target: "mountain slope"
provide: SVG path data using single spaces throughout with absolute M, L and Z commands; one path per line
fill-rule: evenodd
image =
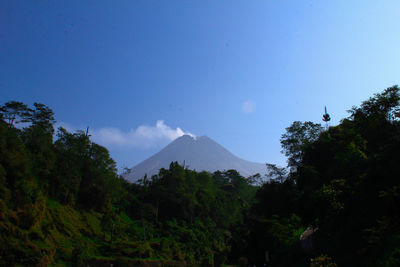
M 149 177 L 155 174 L 158 174 L 160 168 L 168 168 L 172 161 L 176 161 L 187 168 L 199 171 L 206 171 L 213 172 L 218 170 L 222 171 L 230 169 L 236 169 L 242 176 L 247 177 L 259 173 L 264 176 L 266 172 L 266 167 L 264 164 L 247 161 L 237 157 L 220 145 L 208 137 L 204 136 L 198 138 L 194 138 L 188 135 L 183 135 L 172 142 L 159 152 L 132 168 L 129 173 L 123 174 L 124 178 L 133 182 L 144 177 L 145 173 Z

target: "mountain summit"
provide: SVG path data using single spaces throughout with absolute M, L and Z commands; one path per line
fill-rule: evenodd
M 132 182 L 144 177 L 145 173 L 149 177 L 158 173 L 160 168 L 168 168 L 171 162 L 176 161 L 181 165 L 185 164 L 186 168 L 198 171 L 206 171 L 213 172 L 218 170 L 222 171 L 232 169 L 237 170 L 242 176 L 246 177 L 258 173 L 263 177 L 266 173 L 266 168 L 265 164 L 250 162 L 237 157 L 213 140 L 205 135 L 198 138 L 187 135 L 183 135 L 172 142 L 159 152 L 130 169 L 130 172 L 122 174 L 124 178 Z

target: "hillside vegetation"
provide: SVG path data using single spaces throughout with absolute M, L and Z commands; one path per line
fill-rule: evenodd
M 173 162 L 168 169 L 163 169 L 151 179 L 144 177 L 139 184 L 132 184 L 117 175 L 116 166 L 106 148 L 90 141 L 90 133 L 82 131 L 71 133 L 62 128 L 58 129 L 54 138 L 54 113 L 48 106 L 37 103 L 31 108 L 20 102 L 10 101 L 1 106 L 0 117 L 0 266 L 102 266 L 113 264 L 117 266 L 218 266 L 230 264 L 240 266 L 251 264 L 262 266 L 266 261 L 273 266 L 400 266 L 400 155 L 400 89 L 395 85 L 376 95 L 349 111 L 351 115 L 336 126 L 326 127 L 310 122 L 294 122 L 281 137 L 282 148 L 288 159 L 288 169 L 267 164 L 271 181 L 257 184 L 258 176 L 243 178 L 234 170 L 211 173 L 188 170 Z M 299 239 L 303 232 L 311 234 L 309 245 L 306 249 Z
M 44 266 L 49 264 L 75 266 L 86 263 L 149 264 L 209 266 L 225 262 L 230 250 L 231 228 L 243 222 L 243 210 L 248 208 L 256 189 L 234 171 L 211 173 L 199 173 L 185 169 L 176 163 L 171 163 L 169 170 L 162 169 L 151 181 L 144 179 L 141 185 L 131 184 L 117 176 L 115 164 L 106 149 L 90 141 L 90 135 L 85 132 L 70 133 L 62 128 L 58 129 L 57 138 L 53 140 L 53 113 L 47 106 L 35 103 L 33 110 L 22 103 L 8 102 L 2 108 L 0 126 L 0 265 Z M 16 127 L 21 122 L 26 126 L 21 129 Z

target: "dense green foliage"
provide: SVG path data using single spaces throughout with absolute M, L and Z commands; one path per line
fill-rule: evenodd
M 324 131 L 321 127 L 310 122 L 294 122 L 282 137 L 281 143 L 288 160 L 291 171 L 285 179 L 280 178 L 264 184 L 257 192 L 256 201 L 248 218 L 247 226 L 251 226 L 246 238 L 248 243 L 242 253 L 260 264 L 263 260 L 264 251 L 269 250 L 271 254 L 271 266 L 310 266 L 310 261 L 313 257 L 312 266 L 359 266 L 400 266 L 400 165 L 400 88 L 394 86 L 362 103 L 361 107 L 352 107 L 349 118 L 341 120 L 340 124 Z M 307 253 L 300 247 L 299 236 L 308 225 L 317 229 L 313 235 L 313 249 Z
M 53 112 L 46 106 L 35 103 L 33 109 L 20 102 L 9 102 L 1 107 L 0 140 L 0 265 L 81 265 L 85 263 L 113 263 L 119 265 L 129 264 L 140 265 L 148 264 L 213 266 L 226 262 L 231 249 L 234 227 L 243 223 L 243 211 L 250 207 L 256 188 L 234 170 L 213 173 L 197 172 L 186 169 L 176 163 L 171 163 L 169 170 L 163 169 L 151 179 L 144 178 L 141 184 L 131 184 L 117 176 L 115 164 L 105 148 L 91 142 L 89 132 L 68 133 L 64 128 L 58 129 L 57 136 L 53 141 Z M 26 127 L 15 127 L 20 123 Z
M 267 164 L 270 181 L 262 184 L 259 176 L 243 178 L 234 170 L 211 173 L 188 170 L 173 162 L 168 169 L 163 169 L 151 179 L 144 177 L 139 184 L 131 184 L 117 175 L 115 163 L 105 148 L 92 142 L 88 132 L 69 133 L 63 128 L 58 129 L 54 141 L 54 113 L 47 107 L 35 102 L 33 110 L 21 102 L 9 102 L 0 107 L 0 265 L 39 266 L 55 265 L 62 266 L 74 266 L 112 263 L 117 266 L 219 266 L 226 264 L 263 266 L 267 257 L 271 266 L 400 266 L 400 171 L 398 167 L 400 146 L 400 88 L 394 86 L 351 109 L 349 117 L 342 120 L 339 125 L 325 128 L 311 122 L 294 122 L 281 137 L 282 150 L 288 158 L 288 169 Z

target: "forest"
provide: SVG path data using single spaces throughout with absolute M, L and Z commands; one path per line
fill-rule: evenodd
M 282 152 L 287 156 L 288 166 L 283 168 L 267 163 L 270 181 L 261 181 L 259 176 L 243 177 L 235 170 L 211 173 L 191 171 L 175 162 L 152 177 L 145 177 L 137 184 L 126 182 L 117 172 L 116 164 L 106 148 L 92 142 L 88 131 L 69 132 L 63 128 L 54 129 L 55 119 L 53 110 L 44 104 L 34 103 L 32 107 L 17 101 L 9 101 L 0 106 L 0 266 L 107 266 L 194 266 L 289 266 L 294 267 L 375 266 L 400 266 L 400 87 L 394 86 L 374 95 L 349 111 L 349 116 L 333 127 L 328 124 L 329 118 L 324 114 L 325 125 L 311 122 L 293 122 L 281 137 Z

